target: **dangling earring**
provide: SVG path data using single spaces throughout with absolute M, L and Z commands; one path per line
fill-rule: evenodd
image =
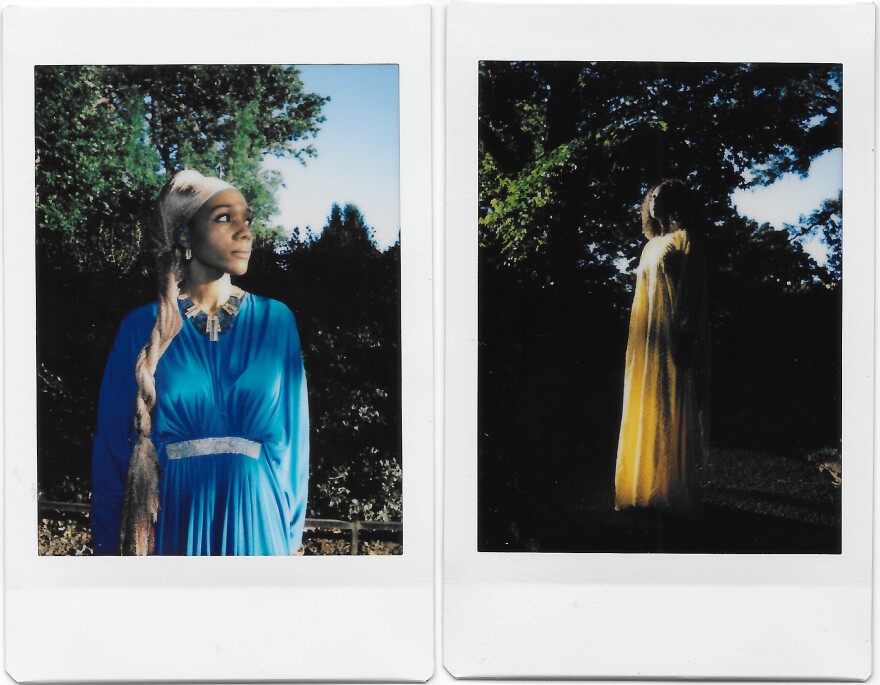
M 189 262 L 192 258 L 192 253 L 191 248 L 186 248 L 185 251 L 185 260 Z

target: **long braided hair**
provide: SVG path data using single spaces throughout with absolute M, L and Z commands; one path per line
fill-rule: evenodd
M 129 460 L 119 534 L 119 550 L 122 555 L 145 555 L 153 553 L 155 545 L 154 523 L 157 519 L 159 507 L 159 469 L 157 452 L 151 438 L 153 409 L 157 401 L 155 374 L 160 359 L 183 325 L 177 302 L 186 270 L 183 247 L 178 241 L 190 221 L 209 198 L 219 191 L 234 187 L 220 179 L 206 176 L 192 170 L 184 170 L 172 177 L 160 193 L 150 231 L 150 244 L 156 255 L 156 266 L 158 285 L 158 305 L 156 318 L 148 340 L 138 355 L 134 370 L 137 383 L 134 424 L 137 438 Z

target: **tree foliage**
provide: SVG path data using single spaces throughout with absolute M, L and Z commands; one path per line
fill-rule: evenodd
M 728 225 L 737 217 L 728 200 L 734 188 L 771 182 L 786 172 L 806 173 L 813 158 L 841 144 L 842 73 L 839 65 L 764 64 L 701 64 L 537 62 L 483 62 L 480 71 L 479 127 L 482 243 L 490 248 L 489 257 L 510 264 L 535 260 L 548 281 L 574 267 L 597 270 L 599 279 L 608 275 L 607 259 L 636 258 L 638 239 L 635 209 L 648 186 L 666 177 L 686 178 L 702 197 L 706 226 Z
M 841 191 L 836 198 L 830 198 L 824 201 L 821 206 L 807 217 L 801 216 L 798 226 L 787 226 L 787 230 L 804 238 L 818 237 L 827 248 L 827 255 L 826 274 L 822 274 L 822 280 L 831 285 L 841 282 L 843 264 L 842 259 L 843 237 L 842 214 L 842 205 L 843 199 Z
M 270 65 L 239 66 L 200 65 L 188 66 L 40 66 L 35 70 L 37 226 L 38 243 L 53 264 L 68 262 L 81 271 L 126 273 L 136 265 L 144 232 L 156 194 L 168 176 L 186 167 L 226 178 L 242 190 L 251 205 L 258 234 L 271 228 L 269 221 L 277 209 L 274 196 L 280 182 L 278 175 L 261 170 L 263 155 L 290 156 L 303 160 L 316 152 L 310 143 L 318 132 L 325 97 L 306 92 L 296 68 Z

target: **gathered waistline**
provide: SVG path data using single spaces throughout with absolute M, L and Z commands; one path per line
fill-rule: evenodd
M 218 454 L 241 454 L 256 459 L 260 458 L 261 443 L 240 437 L 213 437 L 170 443 L 165 447 L 169 459 L 178 459 Z

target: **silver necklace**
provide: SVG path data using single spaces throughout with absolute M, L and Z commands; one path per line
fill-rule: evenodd
M 199 304 L 194 302 L 188 294 L 182 292 L 178 298 L 182 302 L 184 316 L 189 319 L 200 333 L 207 336 L 211 342 L 218 342 L 219 336 L 229 331 L 238 313 L 241 302 L 246 292 L 235 286 L 233 286 L 228 300 L 216 314 L 209 314 L 203 310 Z

